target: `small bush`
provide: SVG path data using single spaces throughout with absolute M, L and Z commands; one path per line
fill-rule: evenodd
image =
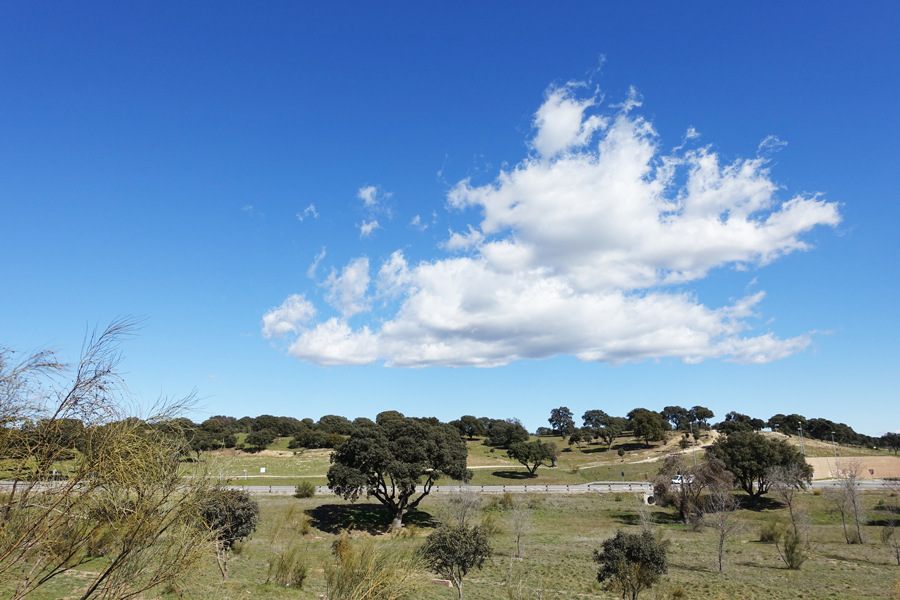
M 311 482 L 307 481 L 303 481 L 295 487 L 295 497 L 300 498 L 310 498 L 315 496 L 316 490 L 316 486 Z
M 680 587 L 673 589 L 670 595 L 671 600 L 686 600 L 687 594 L 683 587 Z
M 298 532 L 302 535 L 307 535 L 311 532 L 312 528 L 311 518 L 305 513 L 301 513 L 297 520 L 296 524 L 296 528 Z
M 328 560 L 324 566 L 325 581 L 328 592 L 328 598 L 332 600 L 381 600 L 418 597 L 417 592 L 428 581 L 420 575 L 427 568 L 421 552 L 405 544 L 398 546 L 379 544 L 377 547 L 373 539 L 362 542 L 351 542 L 348 537 L 342 537 L 344 542 L 334 561 Z
M 782 559 L 790 570 L 799 570 L 807 558 L 801 536 L 790 529 L 786 529 L 781 538 L 780 542 L 776 539 L 776 547 Z
M 768 521 L 761 526 L 759 534 L 759 541 L 766 543 L 773 543 L 779 540 L 785 531 L 785 527 L 782 523 L 775 521 Z
M 481 520 L 481 526 L 489 536 L 499 535 L 499 534 L 503 533 L 504 529 L 500 520 L 492 513 L 483 513 Z
M 823 492 L 822 491 L 822 490 L 818 488 L 813 490 L 813 495 L 817 496 L 821 496 Z
M 535 494 L 529 494 L 527 501 L 527 507 L 532 510 L 541 508 L 543 504 L 543 499 Z
M 619 493 L 615 493 L 617 494 L 614 494 L 613 499 L 615 502 L 622 502 L 624 498 L 623 494 Z
M 420 534 L 421 530 L 417 525 L 413 524 L 404 524 L 402 528 L 394 535 L 394 537 L 403 539 L 408 538 L 415 538 Z
M 306 561 L 305 553 L 295 545 L 291 545 L 286 548 L 277 551 L 270 557 L 267 582 L 273 580 L 277 583 L 286 587 L 302 588 L 309 573 L 309 567 Z
M 350 540 L 349 531 L 344 529 L 332 543 L 332 547 L 331 549 L 332 553 L 339 561 L 343 561 L 348 556 L 352 550 L 352 545 Z
M 504 509 L 508 509 L 512 508 L 514 504 L 514 500 L 512 495 L 509 491 L 504 491 L 499 501 L 499 506 Z
M 580 470 L 580 467 L 576 465 L 572 467 L 571 467 L 569 471 L 572 474 L 578 474 Z
M 243 542 L 238 541 L 233 544 L 231 550 L 233 555 L 237 556 L 242 554 L 245 548 L 245 546 Z

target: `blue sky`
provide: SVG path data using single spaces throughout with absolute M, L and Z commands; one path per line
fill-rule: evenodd
M 706 405 L 720 417 L 732 409 L 765 419 L 779 411 L 829 418 L 874 435 L 898 428 L 898 207 L 895 190 L 900 84 L 899 9 L 893 4 L 792 6 L 772 2 L 734 8 L 712 3 L 647 3 L 637 6 L 584 3 L 399 4 L 187 3 L 65 5 L 36 2 L 0 4 L 0 282 L 0 344 L 24 350 L 50 346 L 75 359 L 86 328 L 127 314 L 146 317 L 140 336 L 123 347 L 130 391 L 145 402 L 196 391 L 202 399 L 195 420 L 213 414 L 372 417 L 383 409 L 450 419 L 466 414 L 519 418 L 532 430 L 557 406 L 622 414 L 637 406 Z

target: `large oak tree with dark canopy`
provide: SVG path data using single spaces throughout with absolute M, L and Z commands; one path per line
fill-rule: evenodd
M 391 511 L 393 516 L 392 529 L 399 530 L 405 513 L 416 508 L 423 498 L 429 494 L 434 483 L 443 476 L 462 481 L 470 479 L 471 473 L 466 468 L 466 446 L 458 431 L 447 424 L 431 424 L 412 418 L 401 418 L 357 428 L 346 441 L 339 446 L 331 456 L 332 465 L 327 474 L 329 488 L 336 494 L 352 502 L 364 495 L 375 498 Z M 417 484 L 423 488 L 414 499 Z
M 736 482 L 750 497 L 752 506 L 756 507 L 759 497 L 767 493 L 773 482 L 772 476 L 774 467 L 783 467 L 790 468 L 793 464 L 804 478 L 812 477 L 812 469 L 799 449 L 782 438 L 769 437 L 757 432 L 738 431 L 719 438 L 707 450 L 708 455 L 722 461 L 728 470 L 734 474 Z

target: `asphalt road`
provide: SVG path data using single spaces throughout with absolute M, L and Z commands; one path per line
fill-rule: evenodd
M 635 492 L 648 493 L 652 492 L 652 484 L 641 482 L 593 482 L 588 484 L 572 485 L 517 485 L 495 486 L 469 486 L 469 489 L 481 493 L 502 493 L 507 491 L 511 493 L 563 493 L 610 492 Z M 295 486 L 245 486 L 233 485 L 228 488 L 245 490 L 252 494 L 293 495 L 295 491 Z M 430 492 L 436 495 L 458 491 L 464 488 L 457 486 L 434 486 Z M 326 486 L 316 486 L 316 495 L 329 495 L 333 493 Z M 423 487 L 417 487 L 417 492 L 423 491 Z
M 514 493 L 555 493 L 560 494 L 596 492 L 600 493 L 609 492 L 653 493 L 652 483 L 642 482 L 598 481 L 585 484 L 573 485 L 517 485 L 495 486 L 470 486 L 469 489 L 482 493 L 490 494 L 507 492 Z M 228 488 L 246 490 L 251 494 L 270 495 L 294 495 L 296 486 L 245 486 L 233 485 Z M 859 481 L 858 485 L 863 489 L 884 488 L 888 487 L 889 482 L 875 479 Z M 458 491 L 464 488 L 457 486 L 434 486 L 430 492 L 436 495 Z M 837 487 L 838 483 L 834 481 L 814 481 L 810 487 L 815 488 Z M 329 495 L 333 493 L 326 486 L 316 486 L 316 495 Z M 423 487 L 417 487 L 417 492 L 423 491 Z
M 536 485 L 470 486 L 468 489 L 481 493 L 492 494 L 507 492 L 514 493 L 549 493 L 564 494 L 593 492 L 597 493 L 612 492 L 653 493 L 652 482 L 597 481 L 589 483 L 574 485 Z M 294 495 L 296 486 L 274 485 L 270 486 L 260 485 L 245 486 L 233 485 L 226 488 L 244 490 L 251 494 L 262 495 Z M 874 480 L 862 480 L 857 483 L 863 489 L 876 489 L 888 487 L 892 482 L 876 479 Z M 437 495 L 459 491 L 464 488 L 460 486 L 433 486 L 431 493 Z M 810 488 L 820 488 L 837 487 L 838 482 L 832 481 L 813 481 Z M 316 495 L 332 495 L 327 486 L 316 486 Z M 9 488 L 14 484 L 10 481 L 0 481 L 0 489 Z M 424 489 L 419 485 L 416 492 L 420 492 Z M 44 486 L 39 484 L 39 488 Z

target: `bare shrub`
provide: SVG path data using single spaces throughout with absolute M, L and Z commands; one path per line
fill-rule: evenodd
M 684 523 L 688 525 L 702 516 L 701 495 L 707 491 L 730 490 L 733 486 L 734 476 L 726 470 L 723 462 L 715 458 L 709 458 L 696 465 L 688 463 L 682 454 L 670 454 L 665 460 L 654 482 L 654 494 L 662 503 L 673 505 Z M 672 484 L 672 479 L 677 474 L 682 474 L 682 484 Z
M 442 503 L 438 510 L 438 519 L 442 524 L 460 526 L 470 526 L 472 521 L 482 508 L 483 498 L 477 491 L 467 486 L 463 486 L 456 491 L 450 492 Z
M 837 487 L 825 489 L 825 495 L 834 505 L 840 515 L 845 539 L 848 544 L 864 543 L 861 526 L 864 518 L 861 493 L 857 479 L 862 469 L 860 460 L 837 461 L 838 479 Z M 854 520 L 855 526 L 855 531 L 849 531 L 847 521 L 851 516 Z
M 637 498 L 637 509 L 642 531 L 648 531 L 652 532 L 654 523 L 653 522 L 653 516 L 649 506 L 644 501 L 643 496 L 641 493 Z
M 725 545 L 728 539 L 743 530 L 744 524 L 742 520 L 738 518 L 736 513 L 737 503 L 734 497 L 731 493 L 722 490 L 708 496 L 705 503 L 707 524 L 715 530 L 717 535 L 717 560 L 719 572 L 723 571 L 723 557 Z
M 516 541 L 517 558 L 522 558 L 524 554 L 522 542 L 523 537 L 532 531 L 533 514 L 531 510 L 517 503 L 509 512 L 506 518 L 506 522 Z
M 888 524 L 883 527 L 881 534 L 882 542 L 889 548 L 892 557 L 900 567 L 900 523 L 895 512 L 891 512 L 888 518 Z
M 806 489 L 806 480 L 807 474 L 795 462 L 790 464 L 774 466 L 769 469 L 768 478 L 770 482 L 770 489 L 780 501 L 784 503 L 788 508 L 792 526 L 795 533 L 799 534 L 797 507 L 797 498 L 801 491 Z

